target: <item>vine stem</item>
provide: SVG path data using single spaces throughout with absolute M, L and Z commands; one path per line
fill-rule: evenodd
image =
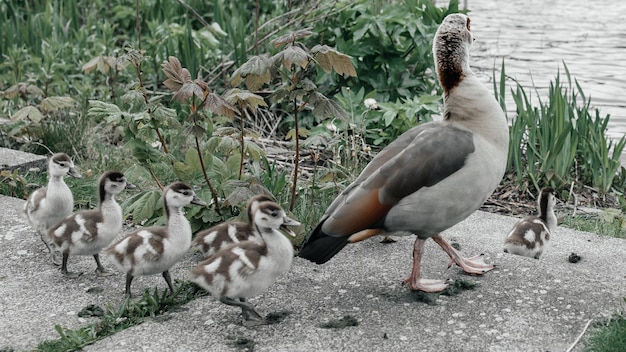
M 245 128 L 243 117 L 242 115 L 241 122 L 240 140 L 241 148 L 241 158 L 239 168 L 239 174 L 238 179 L 241 180 L 243 172 L 244 155 L 245 151 L 244 140 L 244 126 Z
M 157 184 L 160 189 L 163 190 L 164 188 L 164 187 L 154 172 L 151 166 L 148 166 L 148 169 L 151 175 Z
M 295 97 L 293 101 L 294 105 L 295 135 L 295 147 L 294 170 L 292 186 L 291 191 L 291 195 L 289 211 L 293 211 L 295 200 L 297 184 L 299 168 L 299 133 L 298 114 L 298 110 L 297 101 Z
M 207 173 L 202 155 L 199 141 L 198 137 L 194 135 L 196 147 L 196 149 L 205 180 L 211 192 L 215 206 L 216 213 L 220 216 L 222 215 L 220 209 L 218 201 L 218 198 L 216 190 L 214 189 L 210 181 Z

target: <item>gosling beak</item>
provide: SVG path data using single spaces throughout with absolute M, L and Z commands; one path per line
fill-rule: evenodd
M 286 226 L 299 226 L 302 224 L 301 223 L 297 221 L 286 216 L 285 216 L 283 220 L 284 221 L 280 228 L 286 232 L 289 236 L 296 237 L 296 233 Z
M 126 189 L 136 189 L 137 187 L 137 186 L 129 182 L 127 182 L 125 188 Z
M 74 167 L 71 167 L 68 172 L 68 175 L 75 178 L 82 178 L 82 175 L 79 173 L 77 171 Z
M 191 204 L 193 204 L 203 206 L 207 206 L 207 203 L 205 202 L 195 195 L 191 202 Z

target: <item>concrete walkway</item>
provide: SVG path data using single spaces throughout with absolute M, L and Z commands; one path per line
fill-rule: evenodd
M 296 257 L 291 271 L 261 296 L 251 301 L 264 313 L 283 312 L 286 318 L 277 324 L 248 329 L 241 326 L 240 310 L 221 304 L 211 297 L 200 298 L 175 311 L 126 330 L 86 347 L 84 351 L 237 351 L 237 343 L 246 342 L 257 351 L 565 351 L 576 339 L 590 319 L 601 321 L 624 307 L 626 292 L 626 241 L 562 228 L 557 228 L 552 245 L 540 260 L 504 254 L 501 248 L 503 237 L 517 219 L 484 212 L 477 213 L 446 232 L 445 237 L 460 244 L 465 255 L 485 253 L 488 260 L 497 264 L 497 269 L 481 277 L 466 276 L 459 268 L 446 269 L 448 258 L 431 240 L 427 245 L 423 266 L 425 277 L 459 279 L 480 283 L 478 287 L 453 296 L 440 296 L 431 304 L 421 302 L 400 283 L 410 273 L 412 237 L 400 237 L 397 243 L 383 245 L 374 239 L 348 247 L 322 267 Z M 54 325 L 79 329 L 97 318 L 79 318 L 76 313 L 88 305 L 116 306 L 123 300 L 124 278 L 122 274 L 104 278 L 96 277 L 94 260 L 89 257 L 70 257 L 70 270 L 86 272 L 79 279 L 66 279 L 50 262 L 43 243 L 35 236 L 20 213 L 23 200 L 0 196 L 0 332 L 0 350 L 26 351 L 35 349 L 40 342 L 59 338 Z M 153 288 L 166 289 L 162 277 L 138 277 L 133 284 L 135 294 Z M 190 254 L 170 271 L 174 279 L 183 279 L 199 258 Z M 356 318 L 359 325 L 340 329 L 321 328 L 321 324 L 347 315 Z M 568 257 L 573 251 L 583 258 L 576 265 L 569 262 Z M 583 346 L 579 343 L 573 351 L 580 351 Z

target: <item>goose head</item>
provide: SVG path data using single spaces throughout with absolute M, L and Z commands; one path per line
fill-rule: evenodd
M 268 202 L 273 202 L 273 200 L 270 196 L 263 194 L 258 194 L 260 195 L 256 195 L 249 200 L 247 208 L 248 223 L 253 225 L 254 221 L 254 215 L 258 209 L 258 207 L 261 203 Z
M 203 206 L 208 205 L 197 196 L 191 187 L 181 182 L 176 182 L 166 187 L 164 191 L 164 208 L 168 217 L 170 213 L 170 209 L 179 209 L 187 205 L 192 204 Z
M 253 216 L 255 226 L 264 232 L 277 230 L 284 225 L 295 226 L 301 225 L 299 222 L 288 217 L 283 209 L 276 203 L 270 201 L 266 201 L 258 204 Z M 287 231 L 291 236 L 295 236 L 294 232 L 289 230 Z
M 546 187 L 541 189 L 539 198 L 538 199 L 538 206 L 540 215 L 544 215 L 553 210 L 556 203 L 556 200 L 554 188 Z
M 99 187 L 99 196 L 100 202 L 104 201 L 107 197 L 107 195 L 116 195 L 120 193 L 125 189 L 133 189 L 137 187 L 126 180 L 128 179 L 121 172 L 113 171 L 107 171 L 101 175 L 98 183 Z
M 445 91 L 450 91 L 462 80 L 465 75 L 471 73 L 469 65 L 469 52 L 474 39 L 470 27 L 470 18 L 463 14 L 449 14 L 443 21 L 436 32 L 433 43 L 433 52 L 437 75 L 441 85 Z
M 48 166 L 50 176 L 55 177 L 62 177 L 66 175 L 69 175 L 76 178 L 81 178 L 82 176 L 77 171 L 72 160 L 67 154 L 63 153 L 55 153 L 50 159 Z

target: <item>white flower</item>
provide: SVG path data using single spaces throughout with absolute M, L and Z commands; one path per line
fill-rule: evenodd
M 371 110 L 375 110 L 380 109 L 376 100 L 372 98 L 368 98 L 364 100 L 364 104 L 367 109 Z
M 336 125 L 331 121 L 330 121 L 326 123 L 326 128 L 330 131 L 334 133 L 336 133 L 338 129 Z

